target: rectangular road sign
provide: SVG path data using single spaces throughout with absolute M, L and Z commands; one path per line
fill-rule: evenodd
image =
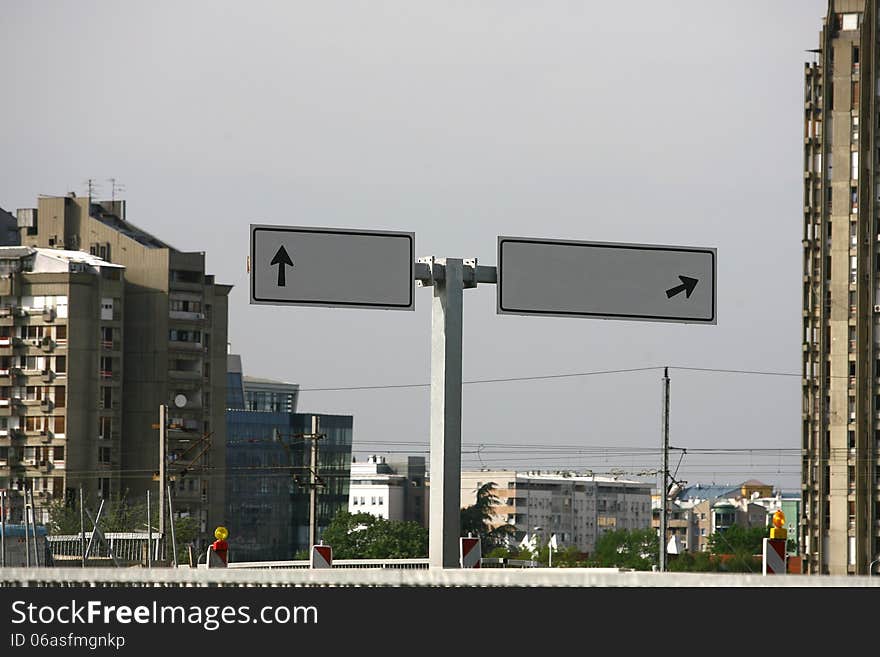
M 708 248 L 554 240 L 499 236 L 498 240 L 497 309 L 499 314 L 558 316 L 577 316 L 631 320 L 716 324 L 716 249 Z
M 251 224 L 250 253 L 250 304 L 258 304 L 414 310 L 414 287 L 415 233 Z

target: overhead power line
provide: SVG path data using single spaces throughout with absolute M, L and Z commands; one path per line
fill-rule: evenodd
M 642 372 L 664 369 L 664 366 L 643 366 L 645 367 L 628 368 L 528 376 L 488 378 L 463 381 L 461 385 L 469 385 L 565 379 L 605 375 Z M 674 370 L 726 374 L 755 375 L 763 376 L 803 378 L 803 373 L 765 370 L 757 370 L 684 366 L 668 366 L 669 370 Z M 300 387 L 299 392 L 325 392 L 371 390 L 429 388 L 431 383 L 413 383 L 409 384 L 384 384 L 349 386 L 317 387 Z M 835 375 L 827 378 L 851 378 L 843 375 Z

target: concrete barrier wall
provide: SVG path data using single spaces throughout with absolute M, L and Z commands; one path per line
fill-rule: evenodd
M 604 569 L 548 568 L 508 569 L 261 569 L 201 569 L 181 567 L 177 568 L 130 568 L 118 569 L 96 568 L 0 568 L 0 587 L 131 586 L 145 587 L 254 586 L 357 586 L 496 587 L 844 587 L 880 587 L 880 576 L 768 576 L 744 574 L 624 572 Z

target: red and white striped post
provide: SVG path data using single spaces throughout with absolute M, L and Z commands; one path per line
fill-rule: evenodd
M 481 548 L 480 539 L 469 536 L 460 538 L 460 562 L 461 568 L 481 568 Z
M 785 517 L 783 511 L 779 510 L 774 513 L 772 521 L 774 526 L 770 529 L 770 538 L 763 538 L 762 553 L 762 575 L 783 575 L 787 573 L 786 560 L 786 553 L 787 531 L 784 527 Z
M 332 546 L 321 544 L 313 546 L 310 565 L 312 569 L 321 568 L 332 568 Z

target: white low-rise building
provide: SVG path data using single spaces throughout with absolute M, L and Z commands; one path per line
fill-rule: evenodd
M 363 462 L 352 461 L 348 511 L 352 513 L 369 513 L 389 520 L 402 521 L 414 521 L 424 526 L 426 521 L 425 464 L 423 457 L 408 457 L 405 461 L 389 463 L 384 456 L 371 455 Z

